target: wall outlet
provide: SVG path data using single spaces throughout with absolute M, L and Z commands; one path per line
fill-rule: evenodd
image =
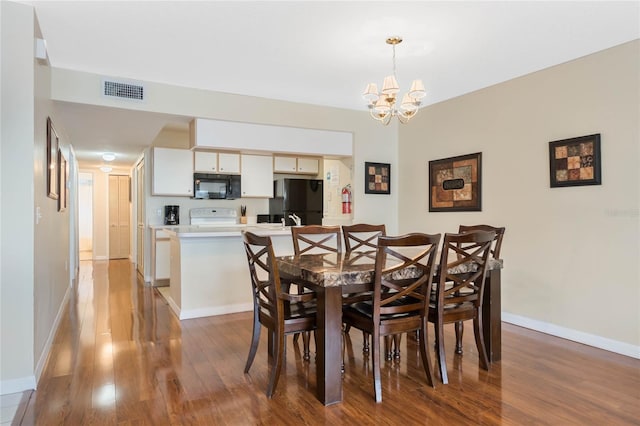
M 162 211 L 161 209 L 157 209 L 156 212 L 157 217 L 161 217 L 162 215 Z

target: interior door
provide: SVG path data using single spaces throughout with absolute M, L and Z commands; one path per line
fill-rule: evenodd
M 145 215 L 144 206 L 144 160 L 141 160 L 136 167 L 136 200 L 137 210 L 136 219 L 137 223 L 136 246 L 137 250 L 136 255 L 137 270 L 144 278 L 144 219 Z
M 129 176 L 123 175 L 109 175 L 109 258 L 113 259 L 128 258 L 130 253 L 130 203 Z

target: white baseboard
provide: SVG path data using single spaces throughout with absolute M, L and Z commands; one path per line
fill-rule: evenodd
M 172 308 L 180 320 L 204 317 L 228 314 L 233 313 L 251 311 L 253 310 L 253 303 L 247 303 L 245 304 L 227 305 L 223 306 L 186 310 L 180 310 L 176 305 L 176 309 Z
M 15 393 L 22 392 L 36 388 L 36 380 L 34 375 L 16 379 L 4 380 L 0 381 L 0 395 L 6 395 Z
M 41 354 L 35 367 L 34 375 L 12 380 L 5 380 L 0 383 L 0 393 L 2 395 L 20 392 L 37 388 L 37 384 L 42 373 L 51 350 L 53 340 L 60 324 L 64 310 L 68 303 L 73 287 L 73 279 L 71 279 L 57 313 Z
M 534 330 L 555 336 L 602 349 L 634 358 L 640 359 L 640 346 L 638 346 L 591 334 L 545 322 L 513 314 L 502 312 L 502 321 Z
M 73 282 L 71 282 L 66 291 L 63 299 L 60 305 L 59 305 L 57 314 L 42 352 L 40 358 L 36 364 L 35 375 L 37 384 L 39 380 L 46 364 L 52 345 L 56 333 L 60 324 L 64 310 L 68 303 L 73 286 Z

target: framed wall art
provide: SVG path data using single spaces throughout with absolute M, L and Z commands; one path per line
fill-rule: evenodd
M 386 163 L 365 162 L 365 194 L 390 194 L 390 164 Z
M 476 211 L 481 211 L 481 152 L 465 155 L 429 161 L 429 212 Z
M 47 197 L 54 199 L 58 199 L 58 172 L 59 174 L 58 165 L 58 159 L 59 141 L 58 136 L 53 126 L 51 118 L 47 117 L 47 124 L 47 168 L 46 172 L 47 180 Z
M 67 203 L 68 195 L 67 190 L 68 172 L 67 161 L 63 154 L 61 150 L 58 150 L 58 162 L 59 166 L 58 171 L 58 181 L 59 185 L 58 192 L 58 211 L 63 212 L 67 207 Z
M 549 142 L 550 180 L 550 188 L 558 187 L 592 185 L 601 185 L 601 177 L 600 133 L 591 135 Z

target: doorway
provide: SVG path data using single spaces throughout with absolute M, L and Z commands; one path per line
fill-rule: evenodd
M 93 260 L 93 174 L 86 172 L 78 172 L 78 229 L 79 251 L 79 260 Z
M 126 175 L 109 175 L 109 251 L 109 259 L 117 259 L 128 258 L 130 254 L 130 204 L 131 200 L 130 195 L 130 178 Z

